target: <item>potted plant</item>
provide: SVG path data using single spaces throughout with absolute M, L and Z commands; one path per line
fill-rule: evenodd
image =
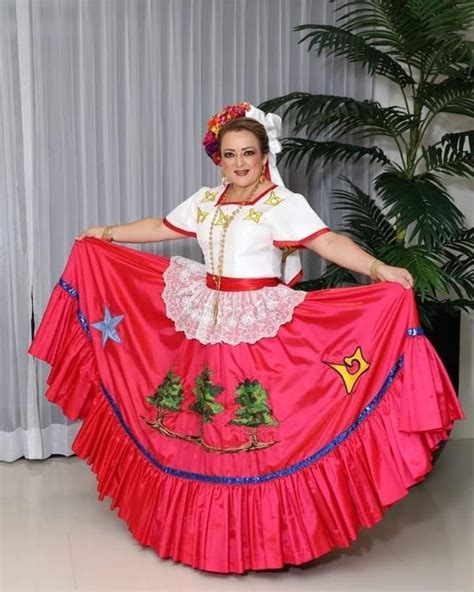
M 384 105 L 372 100 L 357 100 L 351 97 L 295 92 L 265 102 L 259 107 L 267 111 L 281 110 L 284 119 L 291 119 L 294 136 L 283 139 L 280 161 L 289 166 L 305 165 L 308 173 L 319 163 L 356 161 L 366 158 L 378 168 L 371 188 L 368 193 L 344 177 L 346 187 L 332 194 L 337 208 L 344 211 L 342 229 L 367 251 L 388 263 L 408 268 L 415 278 L 415 289 L 423 325 L 432 332 L 441 311 L 450 313 L 474 309 L 474 229 L 466 227 L 464 217 L 446 188 L 446 176 L 474 177 L 474 136 L 472 121 L 474 117 L 474 43 L 466 39 L 466 33 L 474 22 L 474 0 L 349 0 L 338 9 L 337 26 L 312 24 L 295 27 L 305 33 L 300 43 L 308 43 L 308 51 L 324 52 L 358 63 L 369 75 L 388 79 L 398 90 L 400 101 L 392 105 Z M 359 283 L 361 279 L 331 263 L 321 279 L 299 285 L 303 290 Z M 441 115 L 446 113 L 466 116 L 466 129 L 446 129 L 440 134 L 435 125 Z M 393 145 L 396 156 L 390 157 L 380 143 Z

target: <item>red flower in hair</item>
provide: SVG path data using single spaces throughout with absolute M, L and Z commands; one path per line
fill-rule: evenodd
M 207 154 L 217 166 L 221 163 L 217 138 L 220 131 L 225 124 L 232 120 L 245 116 L 245 114 L 252 106 L 248 103 L 244 102 L 239 104 L 226 106 L 222 111 L 212 116 L 208 121 L 207 131 L 203 139 L 203 145 Z

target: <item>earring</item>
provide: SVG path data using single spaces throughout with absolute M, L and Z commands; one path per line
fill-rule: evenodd
M 263 184 L 266 180 L 267 179 L 266 174 L 266 165 L 262 165 L 262 171 L 259 180 L 260 184 Z
M 222 185 L 224 185 L 224 186 L 228 184 L 228 181 L 223 172 L 221 173 L 222 175 Z

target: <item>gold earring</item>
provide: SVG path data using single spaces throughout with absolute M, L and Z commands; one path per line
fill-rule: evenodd
M 262 165 L 262 171 L 259 180 L 260 184 L 263 184 L 266 180 L 266 164 Z

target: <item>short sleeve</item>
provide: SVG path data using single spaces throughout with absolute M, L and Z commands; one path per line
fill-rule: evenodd
M 291 194 L 275 207 L 272 213 L 272 234 L 274 247 L 304 247 L 304 242 L 313 239 L 322 234 L 331 231 L 311 207 L 304 196 L 300 194 Z
M 163 223 L 169 228 L 186 236 L 196 237 L 197 215 L 197 203 L 202 193 L 207 188 L 202 188 L 199 190 L 177 206 L 163 219 Z

